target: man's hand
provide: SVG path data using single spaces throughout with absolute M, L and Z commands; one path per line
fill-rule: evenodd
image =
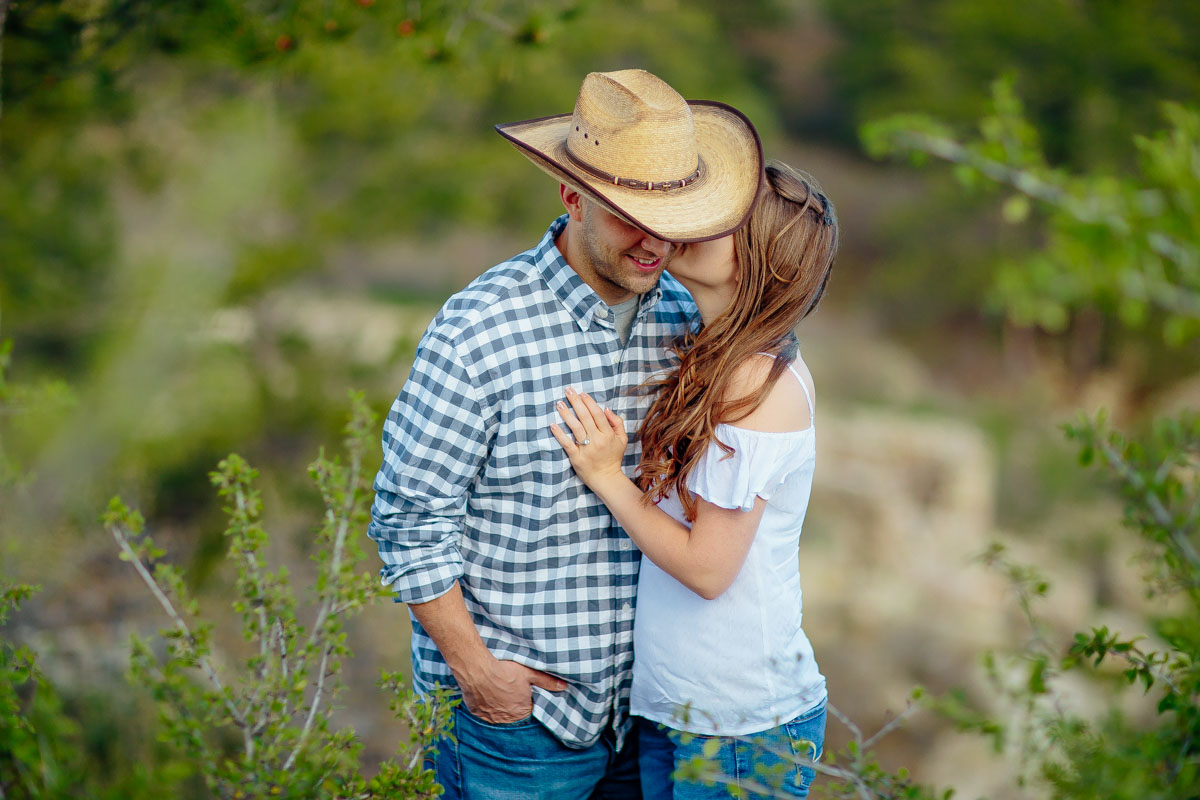
M 456 675 L 467 710 L 473 715 L 487 722 L 500 724 L 514 722 L 527 718 L 532 712 L 532 687 L 536 686 L 551 691 L 561 691 L 567 684 L 560 679 L 513 661 L 500 660 L 492 657 L 484 669 L 473 675 Z
M 437 645 L 463 693 L 463 699 L 468 711 L 484 721 L 499 724 L 514 722 L 528 717 L 532 711 L 532 687 L 536 686 L 551 691 L 560 691 L 566 687 L 566 681 L 512 661 L 499 660 L 490 652 L 482 640 L 466 607 L 460 585 L 456 583 L 444 595 L 425 603 L 409 605 L 410 610 Z

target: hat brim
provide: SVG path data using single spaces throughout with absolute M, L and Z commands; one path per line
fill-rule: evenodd
M 575 168 L 566 154 L 566 139 L 573 115 L 568 114 L 497 125 L 495 129 L 544 172 L 590 197 L 660 240 L 675 242 L 701 242 L 725 236 L 743 226 L 748 219 L 763 181 L 763 152 L 756 129 L 744 115 L 732 107 L 715 101 L 689 101 L 693 116 L 696 147 L 701 163 L 701 178 L 684 188 L 667 190 L 638 190 L 608 183 Z

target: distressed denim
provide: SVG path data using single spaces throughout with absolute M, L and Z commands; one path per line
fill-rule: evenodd
M 818 706 L 789 722 L 763 732 L 741 736 L 715 736 L 685 733 L 638 717 L 639 755 L 643 793 L 646 800 L 730 800 L 732 787 L 741 788 L 744 798 L 763 798 L 783 795 L 805 798 L 815 775 L 815 769 L 800 762 L 806 759 L 818 760 L 823 750 L 827 703 L 823 700 Z

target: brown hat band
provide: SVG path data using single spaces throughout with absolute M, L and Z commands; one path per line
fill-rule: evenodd
M 564 145 L 564 151 L 569 160 L 576 166 L 594 177 L 607 183 L 635 190 L 662 191 L 683 188 L 697 181 L 701 175 L 701 165 L 698 158 L 697 169 L 691 174 L 681 179 L 657 182 L 618 177 L 591 165 L 574 156 L 569 147 Z

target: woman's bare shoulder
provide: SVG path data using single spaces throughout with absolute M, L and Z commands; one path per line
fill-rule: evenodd
M 810 394 L 814 392 L 810 371 L 798 356 L 792 366 L 805 383 L 805 387 L 801 386 L 796 376 L 786 369 L 779 377 L 761 404 L 747 416 L 731 424 L 738 427 L 767 432 L 781 432 L 801 430 L 810 426 L 812 421 L 808 400 L 805 393 L 806 387 Z M 760 389 L 769 376 L 773 359 L 769 356 L 757 355 L 745 361 L 736 368 L 727 392 L 727 398 L 739 398 L 748 396 Z

